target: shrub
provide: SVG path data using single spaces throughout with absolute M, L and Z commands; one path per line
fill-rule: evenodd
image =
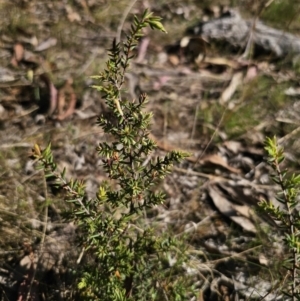
M 299 209 L 300 175 L 288 175 L 288 171 L 285 169 L 282 170 L 282 164 L 285 158 L 283 148 L 278 146 L 276 138 L 275 136 L 273 139 L 267 138 L 265 148 L 268 154 L 268 163 L 275 173 L 271 176 L 273 180 L 279 187 L 279 191 L 277 194 L 276 199 L 281 205 L 276 207 L 273 203 L 262 200 L 259 204 L 260 208 L 270 216 L 273 220 L 279 224 L 285 235 L 284 242 L 288 250 L 285 260 L 284 265 L 287 270 L 287 276 L 284 278 L 290 280 L 282 292 L 293 300 L 300 300 L 299 285 L 299 267 L 298 262 L 300 254 L 300 240 L 299 236 L 300 230 L 300 211 Z
M 166 32 L 159 18 L 146 11 L 139 20 L 136 16 L 124 43 L 113 42 L 105 70 L 93 78 L 99 81 L 99 85 L 94 86 L 102 95 L 111 114 L 108 118 L 100 115 L 96 123 L 104 130 L 110 142 L 99 143 L 96 151 L 103 159 L 103 167 L 108 176 L 108 181 L 101 183 L 95 198 L 90 200 L 85 197 L 85 187 L 83 182 L 76 180 L 66 180 L 65 171 L 61 173 L 56 171 L 50 144 L 43 150 L 36 144 L 33 150 L 33 156 L 38 162 L 37 168 L 45 170 L 45 177 L 55 178 L 56 185 L 66 191 L 66 201 L 72 204 L 72 209 L 69 213 L 70 219 L 76 222 L 79 230 L 82 245 L 86 259 L 78 271 L 78 287 L 82 300 L 186 300 L 191 291 L 186 288 L 191 287 L 181 265 L 185 255 L 176 247 L 177 242 L 166 235 L 158 235 L 157 230 L 147 225 L 144 215 L 146 210 L 164 202 L 164 194 L 157 191 L 156 186 L 170 171 L 173 163 L 178 162 L 187 155 L 173 151 L 162 157 L 151 158 L 156 145 L 149 137 L 152 114 L 144 111 L 148 96 L 142 93 L 137 100 L 129 100 L 122 97 L 125 75 L 133 56 L 132 51 L 137 47 L 139 39 L 143 36 L 142 29 L 147 26 Z

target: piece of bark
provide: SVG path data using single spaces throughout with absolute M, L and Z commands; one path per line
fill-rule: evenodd
M 48 110 L 48 115 L 51 116 L 54 112 L 57 107 L 57 104 L 58 92 L 51 80 L 48 74 L 44 73 L 40 75 L 40 79 L 45 83 L 49 91 L 50 98 L 49 102 L 50 102 Z
M 207 22 L 201 23 L 191 28 L 186 32 L 198 36 L 200 35 L 203 39 L 209 39 L 224 40 L 233 45 L 234 46 L 245 48 L 249 42 L 249 38 L 251 43 L 273 53 L 278 57 L 283 57 L 289 54 L 300 54 L 300 38 L 297 36 L 284 31 L 275 29 L 264 24 L 260 21 L 256 19 L 252 20 L 244 20 L 238 12 L 234 10 L 230 10 L 220 18 L 211 20 Z
M 63 120 L 69 116 L 73 114 L 76 106 L 76 95 L 72 86 L 73 82 L 71 78 L 66 81 L 64 86 L 59 90 L 58 95 L 58 100 L 57 109 L 58 113 L 57 118 L 59 120 Z

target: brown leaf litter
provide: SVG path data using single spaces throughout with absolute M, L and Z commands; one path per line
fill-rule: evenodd
M 149 32 L 139 47 L 137 59 L 126 77 L 129 87 L 128 97 L 136 98 L 141 91 L 149 94 L 150 101 L 148 110 L 154 111 L 154 121 L 151 137 L 159 147 L 158 154 L 173 150 L 181 150 L 190 154 L 186 161 L 175 167 L 173 172 L 162 185 L 168 196 L 166 205 L 154 208 L 149 217 L 149 222 L 153 221 L 161 226 L 161 231 L 173 228 L 175 235 L 188 235 L 190 242 L 190 258 L 195 264 L 190 268 L 187 263 L 186 272 L 194 275 L 199 293 L 199 300 L 241 300 L 252 296 L 244 287 L 263 293 L 257 286 L 261 281 L 260 275 L 249 284 L 246 271 L 255 270 L 251 262 L 258 260 L 263 265 L 271 264 L 264 258 L 272 256 L 275 249 L 281 251 L 272 235 L 267 251 L 260 243 L 250 248 L 262 226 L 270 225 L 276 229 L 269 219 L 256 213 L 257 202 L 261 197 L 269 200 L 274 197 L 274 191 L 267 180 L 268 168 L 263 162 L 263 134 L 268 122 L 263 121 L 242 136 L 228 139 L 226 135 L 214 121 L 199 121 L 200 110 L 218 103 L 226 110 L 236 110 L 244 103 L 235 97 L 243 86 L 263 74 L 271 77 L 278 81 L 289 81 L 295 74 L 278 73 L 271 64 L 230 55 L 224 56 L 204 53 L 212 39 L 224 38 L 231 43 L 246 47 L 234 30 L 226 32 L 215 32 L 216 23 L 223 25 L 234 21 L 240 24 L 243 36 L 249 32 L 251 22 L 243 19 L 237 14 L 233 13 L 228 19 L 212 19 L 203 24 L 202 40 L 197 42 L 198 37 L 193 37 L 195 43 L 189 48 L 190 38 L 178 45 L 171 45 L 179 51 L 170 52 L 155 44 Z M 41 224 L 34 226 L 33 219 L 40 220 L 40 204 L 46 205 L 42 191 L 36 191 L 40 182 L 39 177 L 29 165 L 27 158 L 28 146 L 39 140 L 45 145 L 51 140 L 58 147 L 54 149 L 55 160 L 68 167 L 68 176 L 87 180 L 87 194 L 92 197 L 97 186 L 106 178 L 94 149 L 95 141 L 110 141 L 99 128 L 91 127 L 95 120 L 95 116 L 104 112 L 103 99 L 88 87 L 93 83 L 87 78 L 102 66 L 105 50 L 114 34 L 105 27 L 98 26 L 93 15 L 96 5 L 91 1 L 79 1 L 78 5 L 63 7 L 61 3 L 46 3 L 40 9 L 49 23 L 38 22 L 36 32 L 26 28 L 19 35 L 19 39 L 1 36 L 1 42 L 9 45 L 10 53 L 3 56 L 7 60 L 0 72 L 1 100 L 3 129 L 0 133 L 4 161 L 3 166 L 5 180 L 1 183 L 2 217 L 11 238 L 36 235 Z M 51 195 L 53 201 L 49 216 L 49 232 L 44 246 L 47 256 L 43 257 L 39 244 L 32 243 L 33 251 L 22 255 L 16 266 L 22 270 L 18 288 L 20 301 L 24 300 L 29 283 L 40 283 L 44 275 L 32 278 L 32 267 L 40 271 L 55 270 L 58 276 L 60 272 L 56 269 L 64 259 L 59 256 L 67 254 L 74 246 L 72 238 L 62 232 L 66 225 L 58 226 L 63 208 L 55 191 Z M 170 9 L 177 18 L 179 13 L 185 18 L 194 11 L 188 4 L 176 3 Z M 280 57 L 285 52 L 285 44 L 292 37 L 284 32 L 283 43 L 271 44 L 269 50 Z M 264 33 L 273 33 L 278 37 L 278 32 L 258 22 L 254 30 L 262 34 L 252 41 L 258 44 Z M 23 216 L 28 215 L 30 221 L 21 219 L 20 225 L 10 224 L 8 212 Z M 50 19 L 57 20 L 64 18 L 70 23 L 62 28 L 51 27 Z M 295 106 L 292 115 L 278 114 L 277 118 L 297 119 Z M 27 3 L 29 13 L 35 15 L 37 2 Z M 213 6 L 209 10 L 211 15 L 218 15 L 221 10 Z M 36 101 L 33 94 L 38 91 L 47 93 Z M 22 188 L 25 194 L 17 194 L 12 184 Z M 293 36 L 293 48 L 297 49 L 298 40 Z M 42 268 L 33 266 L 39 257 Z M 80 77 L 84 77 L 79 90 L 77 82 Z M 18 151 L 18 159 L 8 157 Z M 218 139 L 211 139 L 211 128 Z M 46 103 L 46 109 L 41 111 L 40 106 Z M 297 94 L 297 89 L 285 92 Z M 15 243 L 7 240 L 4 246 Z M 197 25 L 192 32 L 197 36 Z M 51 227 L 59 227 L 57 231 L 50 230 Z M 28 75 L 33 74 L 32 81 Z

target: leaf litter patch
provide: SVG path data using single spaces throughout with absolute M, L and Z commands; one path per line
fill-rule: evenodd
M 221 295 L 228 300 L 254 299 L 270 293 L 266 298 L 280 300 L 277 284 L 262 280 L 272 263 L 265 259 L 276 255 L 278 259 L 282 251 L 278 242 L 280 233 L 268 218 L 256 214 L 256 203 L 261 198 L 274 200 L 274 192 L 268 179 L 268 169 L 263 162 L 263 140 L 265 135 L 275 132 L 281 136 L 285 144 L 294 141 L 289 161 L 297 163 L 297 100 L 292 99 L 297 92 L 295 80 L 297 73 L 293 70 L 280 70 L 274 61 L 259 58 L 249 59 L 240 56 L 238 51 L 247 48 L 246 44 L 234 43 L 235 51 L 223 55 L 222 51 L 208 41 L 209 36 L 194 37 L 183 41 L 183 34 L 175 33 L 182 40 L 167 47 L 157 47 L 151 34 L 138 50 L 135 68 L 127 75 L 128 97 L 136 98 L 139 92 L 148 92 L 150 99 L 149 110 L 154 111 L 153 138 L 157 143 L 161 152 L 179 149 L 189 152 L 191 156 L 169 176 L 162 185 L 168 196 L 167 205 L 149 213 L 149 221 L 158 224 L 160 231 L 171 229 L 175 235 L 186 235 L 190 242 L 190 255 L 186 267 L 186 272 L 195 274 L 195 282 L 204 300 L 211 300 Z M 7 47 L 1 50 L 2 67 L 0 71 L 1 101 L 1 153 L 5 168 L 2 195 L 2 227 L 11 240 L 2 242 L 2 247 L 18 254 L 20 261 L 16 261 L 14 256 L 3 256 L 2 261 L 4 269 L 17 271 L 20 266 L 24 268 L 23 274 L 29 273 L 33 260 L 24 264 L 26 258 L 38 256 L 45 200 L 42 190 L 39 176 L 29 167 L 27 158 L 28 150 L 38 140 L 45 143 L 51 139 L 56 146 L 55 153 L 58 163 L 68 167 L 69 176 L 76 176 L 88 182 L 88 195 L 106 177 L 100 166 L 100 159 L 95 156 L 92 145 L 97 141 L 108 139 L 98 128 L 89 126 L 101 111 L 109 115 L 102 103 L 101 97 L 88 88 L 92 83 L 87 77 L 103 67 L 105 51 L 115 33 L 115 28 L 108 28 L 112 24 L 97 25 L 96 18 L 102 18 L 96 6 L 88 1 L 81 1 L 79 6 L 69 6 L 65 8 L 58 2 L 42 5 L 37 1 L 32 1 L 25 10 L 33 16 L 29 27 L 23 26 L 24 18 L 14 19 L 9 31 L 2 34 L 1 40 Z M 58 202 L 60 193 L 52 189 L 47 236 L 50 242 L 55 230 L 59 235 L 68 226 L 63 223 L 61 216 L 64 207 Z M 176 3 L 178 9 L 169 13 L 183 19 L 191 15 L 193 10 Z M 276 236 L 269 230 L 269 242 L 273 249 L 265 249 L 263 245 L 267 239 L 260 229 L 276 229 Z M 30 251 L 22 244 L 17 245 L 22 236 L 27 237 L 34 248 Z M 48 18 L 50 22 L 38 21 L 35 11 Z M 206 23 L 205 28 L 224 21 L 211 19 Z M 69 243 L 68 250 L 74 248 L 71 235 L 63 238 Z M 10 220 L 12 216 L 23 216 L 17 225 Z M 57 23 L 62 16 L 67 17 L 69 25 Z M 283 52 L 272 44 L 271 51 L 278 55 Z M 240 17 L 239 21 L 248 27 L 249 22 Z M 53 269 L 60 261 L 51 259 Z M 66 252 L 68 258 L 75 258 L 79 250 L 76 255 Z M 54 244 L 47 245 L 49 255 Z M 283 93 L 278 93 L 280 87 L 286 87 Z M 259 275 L 251 278 L 251 270 Z M 202 10 L 203 21 L 207 17 Z M 229 42 L 235 37 L 232 33 Z M 260 235 L 263 242 L 258 242 Z M 15 191 L 16 184 L 20 189 Z

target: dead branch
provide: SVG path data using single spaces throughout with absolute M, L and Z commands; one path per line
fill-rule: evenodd
M 260 21 L 256 20 L 244 20 L 238 12 L 234 10 L 231 10 L 219 18 L 200 24 L 188 30 L 188 32 L 198 36 L 199 35 L 205 40 L 209 39 L 224 40 L 233 45 L 234 46 L 245 48 L 249 42 L 249 41 L 255 45 L 261 47 L 265 50 L 273 53 L 278 57 L 283 57 L 289 54 L 300 54 L 300 38 L 295 35 L 288 33 L 284 31 L 275 29 L 264 24 Z

